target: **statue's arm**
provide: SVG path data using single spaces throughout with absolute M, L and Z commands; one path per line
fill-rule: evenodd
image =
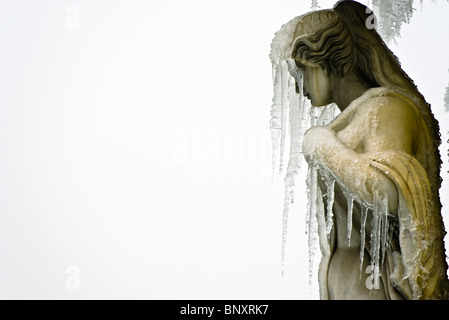
M 366 121 L 367 124 L 363 133 L 356 132 L 363 135 L 364 153 L 357 153 L 340 140 L 333 129 L 319 126 L 313 127 L 306 133 L 303 143 L 303 151 L 306 158 L 311 159 L 327 167 L 346 188 L 366 204 L 373 205 L 374 199 L 374 190 L 380 194 L 388 196 L 389 209 L 391 213 L 397 212 L 398 204 L 398 194 L 394 182 L 384 174 L 370 165 L 373 155 L 381 151 L 390 150 L 400 151 L 411 153 L 413 137 L 414 115 L 410 108 L 399 101 L 387 101 L 383 98 L 375 112 L 369 114 L 375 118 L 365 119 L 362 114 L 358 117 L 354 117 L 353 121 Z

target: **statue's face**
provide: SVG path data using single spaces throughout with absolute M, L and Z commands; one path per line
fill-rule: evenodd
M 331 79 L 327 74 L 321 67 L 317 66 L 301 66 L 304 73 L 303 90 L 306 97 L 311 100 L 312 106 L 318 107 L 323 106 L 329 104 L 333 102 L 332 96 L 331 83 Z

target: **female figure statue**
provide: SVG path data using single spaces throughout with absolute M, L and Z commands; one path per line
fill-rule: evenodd
M 439 127 L 427 103 L 413 82 L 401 68 L 398 59 L 387 47 L 376 31 L 366 23 L 373 15 L 365 6 L 354 1 L 340 1 L 330 10 L 314 11 L 292 20 L 278 36 L 277 43 L 291 74 L 296 80 L 296 89 L 310 99 L 312 106 L 317 107 L 335 103 L 342 112 L 326 126 L 313 126 L 305 134 L 302 143 L 302 151 L 309 165 L 317 168 L 318 192 L 317 207 L 324 207 L 324 217 L 317 222 L 330 227 L 327 234 L 319 233 L 322 253 L 319 275 L 321 298 L 338 299 L 449 299 L 449 282 L 447 276 L 447 266 L 443 239 L 445 234 L 439 197 L 441 160 L 438 148 L 440 142 Z M 365 270 L 374 270 L 374 282 L 370 282 L 372 275 Z

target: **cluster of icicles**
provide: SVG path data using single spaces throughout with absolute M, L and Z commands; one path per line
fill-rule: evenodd
M 279 167 L 279 174 L 283 173 L 283 166 L 287 143 L 289 138 L 289 158 L 284 180 L 285 188 L 282 229 L 282 275 L 284 268 L 289 210 L 294 200 L 295 180 L 300 171 L 304 158 L 302 154 L 302 139 L 307 130 L 312 126 L 319 125 L 324 126 L 331 122 L 339 112 L 335 104 L 328 105 L 320 108 L 312 107 L 309 100 L 305 98 L 302 91 L 303 85 L 303 76 L 300 70 L 294 68 L 291 60 L 279 59 L 275 49 L 270 56 L 272 61 L 274 92 L 270 124 L 272 143 L 272 175 Z M 352 225 L 352 217 L 354 202 L 358 202 L 361 207 L 361 224 L 360 275 L 362 270 L 365 246 L 367 216 L 371 215 L 370 249 L 371 263 L 375 281 L 379 279 L 380 266 L 391 238 L 393 227 L 395 223 L 389 216 L 387 198 L 381 198 L 378 194 L 374 194 L 374 205 L 369 206 L 358 199 L 357 196 L 348 191 L 345 187 L 330 170 L 317 163 L 308 163 L 307 180 L 307 195 L 308 199 L 306 219 L 306 233 L 308 237 L 309 259 L 309 285 L 312 281 L 313 269 L 317 239 L 319 238 L 320 248 L 323 254 L 330 255 L 330 237 L 333 226 L 333 214 L 334 192 L 335 182 L 339 185 L 347 200 L 348 208 L 347 240 L 350 244 Z M 326 193 L 322 195 L 321 188 L 317 185 L 320 176 L 326 186 Z M 326 200 L 326 208 L 324 208 L 323 196 Z M 296 92 L 295 81 L 299 90 Z

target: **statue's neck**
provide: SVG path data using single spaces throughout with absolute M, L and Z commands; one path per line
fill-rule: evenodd
M 351 102 L 359 97 L 369 89 L 371 88 L 364 83 L 365 82 L 360 81 L 358 77 L 354 74 L 350 74 L 342 78 L 333 78 L 333 99 L 336 104 L 341 111 L 345 110 Z

